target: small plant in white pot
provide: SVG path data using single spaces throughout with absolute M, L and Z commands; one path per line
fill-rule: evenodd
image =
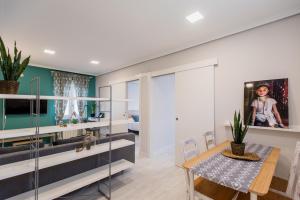
M 244 126 L 243 124 L 243 120 L 241 119 L 241 115 L 239 111 L 238 115 L 236 111 L 235 110 L 233 125 L 230 123 L 232 133 L 233 141 L 231 142 L 231 146 L 232 152 L 234 155 L 243 156 L 245 151 L 245 144 L 243 141 L 245 137 L 249 127 L 247 122 Z M 248 122 L 250 118 L 251 117 L 249 117 Z

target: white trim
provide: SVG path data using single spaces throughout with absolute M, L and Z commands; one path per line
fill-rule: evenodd
M 94 76 L 96 78 L 98 75 L 97 74 L 89 73 L 81 71 L 75 70 L 65 69 L 58 66 L 51 66 L 39 64 L 33 63 L 29 63 L 29 66 L 33 67 L 42 68 L 50 70 L 54 70 L 66 72 L 70 72 L 72 73 L 85 75 Z
M 165 69 L 151 72 L 148 73 L 152 76 L 150 77 L 156 77 L 158 76 L 170 74 L 178 72 L 190 70 L 198 68 L 208 67 L 210 66 L 214 66 L 218 65 L 218 59 L 216 58 L 211 58 L 213 59 L 209 59 L 196 62 L 186 64 L 178 66 Z
M 132 77 L 129 77 L 122 79 L 114 81 L 109 81 L 108 84 L 111 85 L 122 83 L 127 82 L 138 80 L 139 80 L 139 76 L 137 75 L 136 75 Z
M 295 126 L 291 126 L 288 128 L 275 128 L 269 127 L 253 126 L 248 126 L 250 130 L 251 129 L 263 130 L 272 131 L 285 132 L 296 133 L 300 133 L 300 126 L 296 125 Z M 225 127 L 230 127 L 230 121 L 226 121 L 224 124 Z

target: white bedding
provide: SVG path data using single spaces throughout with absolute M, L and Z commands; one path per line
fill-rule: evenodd
M 139 131 L 140 125 L 139 124 L 141 123 L 137 122 L 133 122 L 135 121 L 131 118 L 129 118 L 128 121 L 129 121 L 128 124 L 128 129 L 131 130 L 135 131 Z

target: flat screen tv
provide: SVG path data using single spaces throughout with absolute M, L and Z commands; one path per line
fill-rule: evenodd
M 7 115 L 14 114 L 18 115 L 19 114 L 30 114 L 30 100 L 20 99 L 6 99 L 5 102 L 5 114 Z M 47 114 L 47 100 L 40 100 L 40 114 Z M 35 114 L 36 112 L 36 102 L 34 99 L 33 104 L 34 109 L 33 110 Z

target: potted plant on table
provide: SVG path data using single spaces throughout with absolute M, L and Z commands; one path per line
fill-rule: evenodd
M 16 43 L 15 41 L 14 48 L 14 54 L 13 58 L 10 54 L 9 50 L 8 48 L 6 52 L 6 48 L 3 42 L 1 36 L 0 39 L 0 66 L 3 76 L 4 80 L 0 80 L 0 94 L 15 94 L 18 92 L 19 84 L 18 80 L 28 65 L 30 60 L 30 56 L 21 61 L 22 53 L 22 52 L 17 50 Z
M 237 114 L 235 110 L 233 125 L 230 123 L 233 139 L 232 143 L 231 141 L 231 146 L 232 152 L 234 155 L 243 156 L 245 151 L 245 143 L 243 143 L 243 141 L 245 137 L 249 127 L 247 122 L 244 126 L 243 124 L 243 120 L 241 118 L 240 112 Z M 248 122 L 250 118 L 251 117 L 249 117 Z

